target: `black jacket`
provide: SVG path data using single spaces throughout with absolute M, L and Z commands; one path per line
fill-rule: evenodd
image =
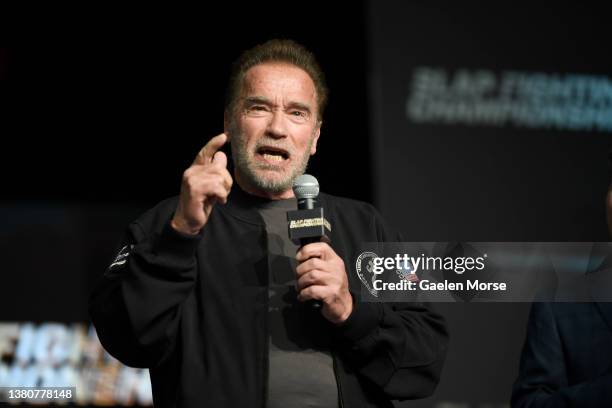
M 583 303 L 534 303 L 531 311 L 526 339 L 522 355 L 519 377 L 513 389 L 512 408 L 555 408 L 572 407 L 607 408 L 612 407 L 612 303 L 595 302 Z
M 177 198 L 166 200 L 130 224 L 119 255 L 98 283 L 90 299 L 90 313 L 102 344 L 114 356 L 127 365 L 150 368 L 154 402 L 157 407 L 265 407 L 268 357 L 267 328 L 268 298 L 267 243 L 264 223 L 257 212 L 235 199 L 242 191 L 234 188 L 227 205 L 216 205 L 208 222 L 199 236 L 191 237 L 177 233 L 169 223 L 177 204 Z M 327 325 L 334 339 L 332 350 L 335 371 L 342 407 L 391 407 L 390 399 L 406 399 L 426 397 L 432 393 L 437 384 L 446 350 L 447 334 L 443 319 L 419 303 L 362 303 L 355 294 L 354 312 L 342 326 Z M 378 213 L 368 204 L 322 194 L 319 199 L 332 225 L 332 246 L 345 263 L 352 293 L 359 294 L 360 282 L 351 267 L 363 242 L 392 241 L 397 237 L 388 236 Z

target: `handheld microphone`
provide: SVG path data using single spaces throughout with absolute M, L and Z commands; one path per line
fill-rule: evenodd
M 331 230 L 331 226 L 324 216 L 324 209 L 318 205 L 319 185 L 317 179 L 311 175 L 305 174 L 298 177 L 293 184 L 293 191 L 298 203 L 298 210 L 288 211 L 287 214 L 289 238 L 297 245 L 303 246 L 315 242 L 331 242 L 329 236 Z M 319 309 L 322 305 L 321 300 L 313 300 L 309 302 L 313 308 Z

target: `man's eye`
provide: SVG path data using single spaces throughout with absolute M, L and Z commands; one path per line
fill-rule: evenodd
M 299 111 L 293 111 L 292 110 L 291 115 L 298 117 L 303 117 L 305 116 L 305 112 Z
M 265 109 L 265 107 L 260 105 L 256 105 L 251 107 L 251 110 L 260 111 L 264 111 Z

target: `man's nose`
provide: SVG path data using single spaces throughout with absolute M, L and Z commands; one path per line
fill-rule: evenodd
M 287 137 L 286 119 L 283 111 L 279 110 L 275 110 L 272 114 L 266 130 L 266 133 L 270 136 L 276 138 L 283 138 Z

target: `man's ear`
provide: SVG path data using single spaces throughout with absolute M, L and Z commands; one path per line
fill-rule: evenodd
M 315 154 L 316 152 L 317 144 L 320 134 L 320 133 L 322 122 L 320 121 L 317 126 L 313 140 L 312 146 L 311 147 L 310 154 L 311 156 Z

